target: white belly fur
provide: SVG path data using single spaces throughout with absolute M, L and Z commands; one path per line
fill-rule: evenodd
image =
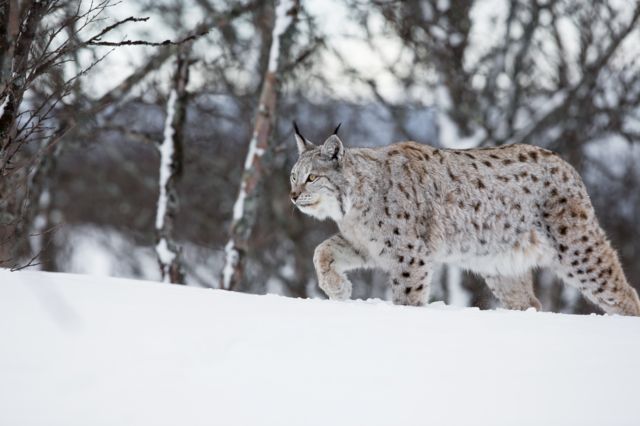
M 449 263 L 457 266 L 461 268 L 470 270 L 477 273 L 487 275 L 518 276 L 523 274 L 535 267 L 541 267 L 549 265 L 553 261 L 554 251 L 548 241 L 537 236 L 538 240 L 534 243 L 527 241 L 517 247 L 510 250 L 483 256 L 468 256 L 463 255 L 459 256 L 452 256 L 444 260 L 444 263 Z

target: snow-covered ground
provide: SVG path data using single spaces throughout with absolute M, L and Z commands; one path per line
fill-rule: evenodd
M 612 316 L 579 316 L 530 312 L 488 311 L 447 307 L 437 303 L 425 308 L 396 307 L 381 301 L 336 302 L 250 295 L 148 282 L 66 274 L 0 271 L 0 425 L 94 425 L 452 425 L 640 425 L 637 394 L 640 377 L 640 319 Z

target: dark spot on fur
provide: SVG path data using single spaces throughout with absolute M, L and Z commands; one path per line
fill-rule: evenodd
M 521 152 L 518 156 L 518 160 L 521 162 L 526 162 L 527 160 L 526 156 L 522 153 Z
M 503 162 L 504 165 L 509 165 L 513 163 L 513 161 L 509 159 L 504 159 Z
M 410 251 L 411 250 L 414 248 L 413 244 L 408 244 L 407 247 Z
M 483 161 L 483 164 L 490 168 L 492 168 L 493 167 L 491 163 L 492 162 L 487 161 Z
M 560 234 L 562 235 L 566 235 L 568 228 L 567 226 L 561 226 L 559 229 Z
M 409 294 L 412 290 L 412 288 L 410 287 L 406 287 L 404 290 L 405 294 Z
M 563 197 L 559 199 L 559 203 L 564 204 L 568 203 L 567 202 L 567 198 L 565 197 Z
M 399 235 L 399 230 L 396 226 L 396 228 L 394 228 L 393 233 L 397 235 Z
M 424 266 L 425 264 L 424 260 L 420 259 L 422 260 L 419 260 L 419 264 L 420 266 Z
M 402 256 L 398 256 L 398 261 L 399 263 L 403 263 L 404 259 L 404 256 L 400 255 Z
M 402 271 L 402 276 L 406 278 L 410 277 L 410 272 L 406 271 L 404 271 L 403 273 Z
M 475 161 L 476 157 L 469 153 L 466 153 L 465 151 L 464 156 L 465 154 L 468 158 L 473 159 L 474 159 Z
M 559 246 L 559 250 L 562 252 L 566 252 L 568 249 L 569 248 L 565 245 L 561 244 Z
M 524 188 L 523 186 L 523 191 L 527 194 L 531 194 L 531 192 L 529 188 L 525 186 Z
M 477 179 L 477 186 L 479 189 L 483 189 L 486 188 L 486 187 L 482 180 L 481 179 Z
M 425 285 L 421 284 L 414 290 L 419 291 L 420 291 L 425 287 L 423 286 Z
M 536 151 L 532 151 L 528 153 L 530 157 L 534 162 L 537 162 L 538 158 L 538 153 Z

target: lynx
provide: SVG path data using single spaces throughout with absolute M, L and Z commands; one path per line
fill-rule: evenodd
M 535 146 L 511 145 L 489 148 L 461 150 L 440 149 L 413 142 L 402 142 L 375 149 L 361 148 L 345 149 L 336 131 L 319 147 L 304 138 L 294 123 L 299 158 L 291 172 L 291 200 L 300 211 L 321 220 L 332 219 L 340 231 L 316 247 L 313 260 L 320 286 L 330 299 L 344 300 L 351 296 L 351 284 L 345 273 L 356 268 L 381 268 L 389 273 L 392 297 L 394 304 L 419 306 L 426 303 L 434 264 L 451 264 L 470 270 L 482 276 L 493 293 L 506 308 L 523 310 L 532 307 L 540 311 L 541 306 L 533 291 L 531 269 L 539 267 L 549 267 L 566 283 L 579 289 L 585 297 L 607 313 L 640 316 L 640 303 L 636 291 L 628 284 L 617 256 L 598 223 L 586 189 L 578 173 L 555 153 Z

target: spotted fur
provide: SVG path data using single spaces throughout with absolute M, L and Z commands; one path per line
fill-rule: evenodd
M 541 308 L 533 292 L 531 269 L 538 267 L 550 267 L 568 284 L 577 288 L 591 301 L 608 313 L 640 315 L 640 303 L 636 291 L 628 284 L 617 256 L 598 223 L 582 180 L 573 168 L 551 151 L 528 145 L 512 145 L 486 149 L 444 150 L 412 142 L 403 142 L 376 149 L 361 148 L 345 149 L 339 137 L 333 134 L 319 147 L 295 133 L 300 156 L 291 173 L 292 200 L 302 212 L 320 219 L 333 219 L 339 227 L 339 233 L 320 244 L 315 251 L 314 262 L 321 288 L 333 299 L 348 299 L 351 293 L 351 284 L 344 273 L 352 269 L 375 267 L 389 272 L 394 304 L 421 305 L 428 299 L 429 284 L 435 263 L 453 264 L 480 274 L 503 305 L 511 309 Z

